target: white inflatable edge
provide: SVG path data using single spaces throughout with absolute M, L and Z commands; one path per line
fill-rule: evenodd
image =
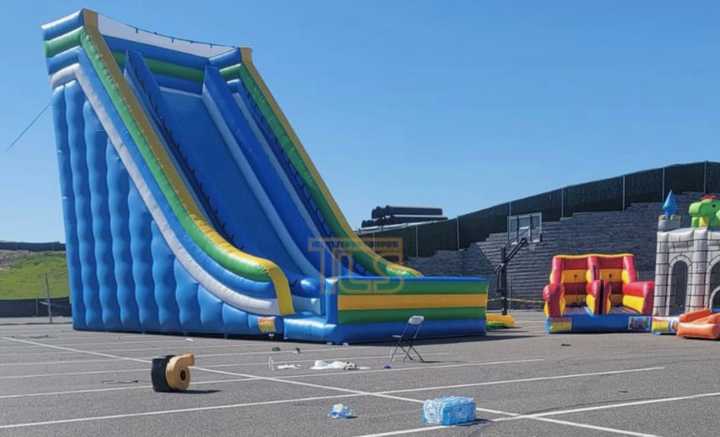
M 180 263 L 196 281 L 209 292 L 222 301 L 238 309 L 262 315 L 280 315 L 277 299 L 259 299 L 244 295 L 231 289 L 215 279 L 196 262 L 183 246 L 169 224 L 133 159 L 111 119 L 94 91 L 90 82 L 80 66 L 76 64 L 62 70 L 70 69 L 62 77 L 72 72 L 76 78 L 109 138 L 148 209 L 170 249 Z

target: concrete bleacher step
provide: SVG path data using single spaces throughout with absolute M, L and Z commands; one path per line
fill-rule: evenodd
M 535 246 L 533 251 L 522 249 L 508 267 L 509 280 L 514 298 L 540 299 L 543 287 L 547 284 L 552 258 L 555 254 L 596 252 L 601 253 L 631 252 L 636 255 L 636 265 L 641 279 L 652 279 L 654 272 L 657 219 L 661 212 L 661 202 L 630 204 L 624 211 L 582 212 L 558 221 L 543 223 L 543 242 Z M 507 233 L 491 233 L 484 241 L 473 243 L 467 249 L 459 251 L 440 251 L 430 258 L 410 258 L 409 264 L 430 275 L 458 274 L 463 275 L 493 275 L 493 266 L 499 262 L 501 247 L 507 243 Z M 677 196 L 680 211 L 686 211 L 690 203 L 699 197 L 700 193 L 690 193 Z

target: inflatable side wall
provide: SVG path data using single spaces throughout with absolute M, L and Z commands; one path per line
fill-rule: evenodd
M 187 41 L 146 32 L 84 10 L 43 27 L 48 68 L 53 92 L 53 109 L 65 228 L 74 325 L 76 329 L 179 333 L 208 333 L 232 335 L 278 335 L 292 339 L 333 342 L 383 340 L 398 332 L 411 315 L 425 315 L 424 336 L 476 335 L 484 333 L 487 281 L 483 278 L 424 278 L 414 270 L 387 261 L 372 253 L 353 233 L 291 127 L 253 65 L 249 50 Z

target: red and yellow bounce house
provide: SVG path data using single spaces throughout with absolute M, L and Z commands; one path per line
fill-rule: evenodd
M 619 332 L 630 331 L 649 332 L 651 327 L 654 289 L 654 281 L 638 281 L 633 254 L 614 254 L 557 255 L 553 257 L 550 283 L 544 288 L 543 295 L 546 320 L 546 329 L 548 333 L 571 332 Z

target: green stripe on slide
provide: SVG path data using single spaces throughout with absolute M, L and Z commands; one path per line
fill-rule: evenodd
M 143 57 L 148 67 L 154 73 L 202 83 L 205 74 L 202 70 L 146 57 Z M 45 53 L 46 57 L 51 57 L 56 55 L 73 47 L 81 45 L 81 36 L 84 29 L 82 26 L 77 29 L 45 42 Z M 120 67 L 124 66 L 126 56 L 124 52 L 113 51 L 112 54 Z
M 316 204 L 332 230 L 335 236 L 352 241 L 354 236 L 346 233 L 339 219 L 334 213 L 328 201 L 298 151 L 297 145 L 293 142 L 259 86 L 245 66 L 237 64 L 221 69 L 221 74 L 226 80 L 235 77 L 239 78 L 243 83 L 280 144 L 289 160 L 298 172 Z M 386 276 L 417 276 L 413 272 L 403 267 L 389 262 L 364 247 L 358 247 L 358 250 L 352 253 L 353 257 L 366 269 L 379 275 Z
M 425 278 L 421 281 L 386 280 L 379 279 L 367 280 L 346 278 L 348 279 L 340 279 L 337 283 L 338 294 L 344 295 L 389 294 L 486 294 L 488 289 L 488 282 L 483 280 L 471 281 L 434 281 L 429 278 Z
M 204 76 L 204 72 L 201 70 L 151 58 L 143 57 L 144 60 L 149 69 L 154 73 L 202 83 L 203 82 Z M 125 53 L 114 51 L 112 54 L 118 64 L 122 67 L 125 63 Z
M 80 45 L 81 38 L 80 38 L 83 31 L 83 27 L 80 27 L 74 30 L 47 41 L 45 41 L 45 56 L 49 58 L 69 49 L 76 46 Z
M 197 226 L 183 203 L 158 159 L 153 152 L 148 139 L 130 109 L 131 103 L 123 94 L 113 74 L 106 64 L 112 60 L 106 60 L 88 32 L 83 30 L 81 39 L 83 47 L 100 79 L 130 135 L 136 143 L 148 167 L 155 178 L 158 185 L 184 229 L 198 245 L 212 258 L 232 272 L 244 277 L 261 282 L 271 282 L 270 276 L 261 265 L 250 259 L 236 257 L 217 245 L 212 239 Z M 102 40 L 96 44 L 103 44 Z M 124 80 L 121 76 L 118 80 Z
M 414 315 L 422 315 L 428 320 L 476 319 L 485 319 L 485 309 L 478 307 L 465 307 L 461 308 L 439 308 L 417 309 L 374 310 L 357 310 L 339 311 L 338 316 L 338 322 L 342 324 L 374 323 L 398 321 L 405 321 L 410 317 Z

